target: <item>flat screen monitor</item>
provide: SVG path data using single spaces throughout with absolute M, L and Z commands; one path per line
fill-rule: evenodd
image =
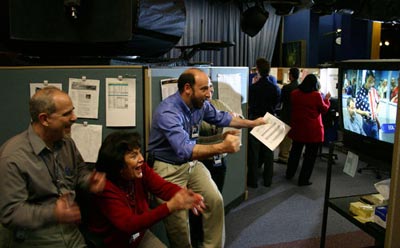
M 351 60 L 339 63 L 339 78 L 338 82 L 340 119 L 344 145 L 360 154 L 365 154 L 390 165 L 392 161 L 394 139 L 396 127 L 396 120 L 398 97 L 398 86 L 400 83 L 400 60 Z

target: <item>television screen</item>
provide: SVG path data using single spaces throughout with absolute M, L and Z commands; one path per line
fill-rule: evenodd
M 343 142 L 351 148 L 367 153 L 381 160 L 391 163 L 396 125 L 396 120 L 398 96 L 398 85 L 400 82 L 400 60 L 395 60 L 391 61 L 385 60 L 360 61 L 346 61 L 339 65 L 339 92 L 343 137 Z

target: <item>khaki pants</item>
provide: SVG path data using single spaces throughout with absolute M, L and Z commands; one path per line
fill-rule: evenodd
M 203 248 L 214 247 L 224 247 L 225 237 L 224 212 L 224 205 L 222 196 L 215 183 L 212 179 L 209 171 L 200 161 L 193 162 L 180 165 L 174 165 L 155 160 L 154 169 L 161 177 L 182 187 L 186 187 L 204 196 L 206 208 L 202 216 L 204 239 Z M 164 220 L 171 247 L 177 248 L 182 247 L 191 247 L 188 210 L 181 210 L 173 213 Z M 158 203 L 163 203 L 159 198 Z
M 292 140 L 287 136 L 285 136 L 285 137 L 282 141 L 279 146 L 279 150 L 278 159 L 285 160 L 283 161 L 288 161 L 289 156 L 290 152 L 291 144 L 292 144 Z
M 151 231 L 147 230 L 144 235 L 144 236 L 139 245 L 138 248 L 167 248 L 167 246 L 160 241 Z

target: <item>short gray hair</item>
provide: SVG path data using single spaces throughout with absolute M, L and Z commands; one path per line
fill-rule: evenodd
M 39 114 L 42 113 L 52 114 L 52 113 L 56 112 L 56 108 L 53 96 L 54 97 L 55 93 L 62 92 L 61 90 L 53 86 L 47 86 L 37 91 L 32 97 L 29 102 L 29 110 L 32 121 L 33 122 L 38 122 L 39 120 Z

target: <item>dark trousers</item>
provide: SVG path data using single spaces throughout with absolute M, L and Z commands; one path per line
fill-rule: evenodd
M 201 161 L 206 167 L 210 172 L 211 176 L 213 180 L 216 184 L 220 192 L 222 193 L 223 188 L 226 174 L 226 167 L 227 169 L 226 162 L 226 158 L 224 157 L 223 156 L 221 160 L 222 162 L 220 166 L 214 166 L 214 161 L 212 160 L 201 160 Z
M 370 137 L 377 139 L 379 139 L 379 131 L 377 122 L 371 121 L 363 120 L 363 129 L 367 136 Z
M 264 185 L 266 186 L 270 186 L 272 182 L 273 172 L 273 151 L 272 151 L 257 139 L 253 135 L 249 134 L 248 143 L 248 153 L 247 164 L 248 168 L 247 175 L 247 186 L 256 186 L 258 177 L 258 166 L 264 163 L 264 169 L 263 173 Z
M 214 166 L 214 160 L 200 160 L 206 167 L 210 172 L 212 178 L 221 193 L 222 194 L 226 173 L 226 158 L 222 156 L 222 162 L 220 166 Z M 204 237 L 202 227 L 202 220 L 201 215 L 198 216 L 194 215 L 189 209 L 189 217 L 190 225 L 191 239 L 193 247 L 199 247 L 202 243 Z
M 287 180 L 293 178 L 296 173 L 302 153 L 304 147 L 305 145 L 305 150 L 302 167 L 300 173 L 298 180 L 298 184 L 304 184 L 308 183 L 312 173 L 318 153 L 318 150 L 321 144 L 322 143 L 305 143 L 293 141 L 287 165 L 286 176 Z

